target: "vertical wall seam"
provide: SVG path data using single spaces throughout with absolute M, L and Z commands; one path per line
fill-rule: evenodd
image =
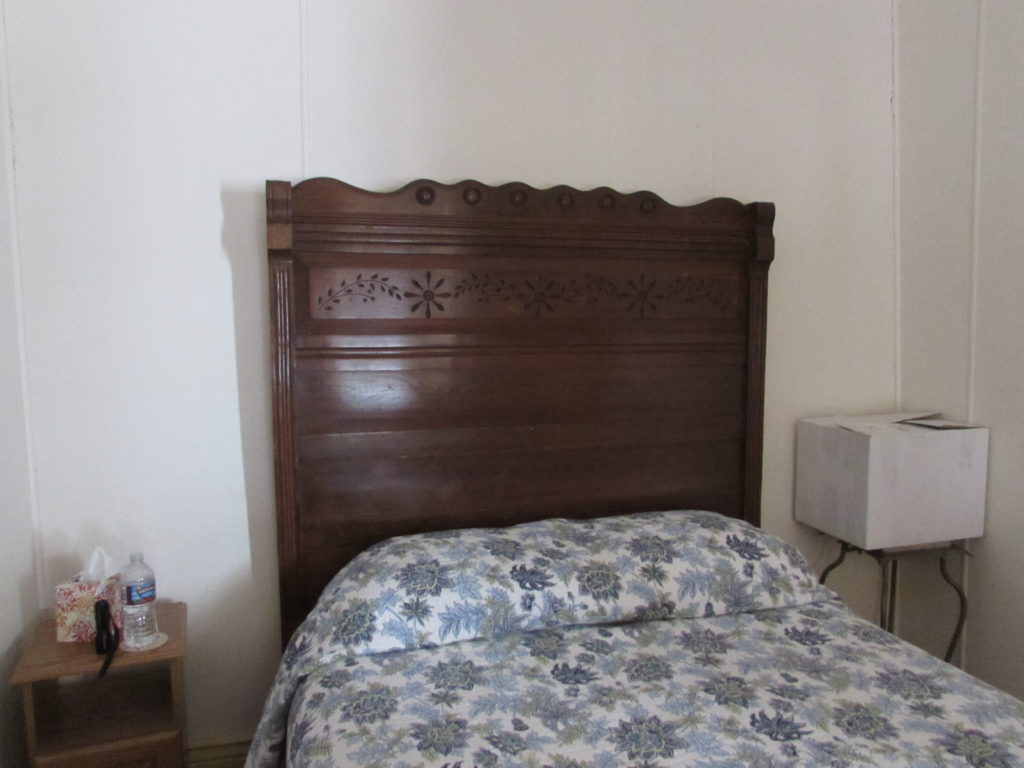
M 987 0 L 978 0 L 976 22 L 975 90 L 972 183 L 972 207 L 970 268 L 968 295 L 968 364 L 966 388 L 966 415 L 968 422 L 973 422 L 975 415 L 975 399 L 977 344 L 977 299 L 980 246 L 982 126 L 984 48 Z M 967 670 L 969 654 L 968 648 L 970 620 L 969 615 L 961 635 L 960 650 L 960 666 Z M 963 589 L 969 592 L 970 578 L 970 557 L 963 557 L 961 582 Z M 969 550 L 970 542 L 965 542 L 965 547 Z
M 716 197 L 718 180 L 717 164 L 717 85 L 716 81 L 717 75 L 716 59 L 717 55 L 717 38 L 718 30 L 715 0 L 709 0 L 711 29 L 710 42 L 710 58 L 709 71 L 710 86 L 709 90 L 711 122 L 710 141 L 710 153 L 711 157 L 710 166 L 710 197 Z
M 977 10 L 975 78 L 974 135 L 972 178 L 972 221 L 968 307 L 968 365 L 966 399 L 966 414 L 969 421 L 973 420 L 975 411 L 975 400 L 977 341 L 977 298 L 980 249 L 981 173 L 981 142 L 983 83 L 983 70 L 984 32 L 986 17 L 986 0 L 979 0 Z
M 11 62 L 8 35 L 8 12 L 6 0 L 0 0 L 0 37 L 3 53 L 3 85 L 4 103 L 2 107 L 5 118 L 2 134 L 7 178 L 8 213 L 11 223 L 11 229 L 7 236 L 11 250 L 14 294 L 13 305 L 16 327 L 22 414 L 23 418 L 30 520 L 32 528 L 32 551 L 35 579 L 37 607 L 48 606 L 50 601 L 45 589 L 44 558 L 38 495 L 38 484 L 32 428 L 31 397 L 29 387 L 27 341 L 23 295 L 24 280 L 21 265 L 21 254 L 17 175 L 16 138 L 11 79 Z
M 902 351 L 902 236 L 900 159 L 901 141 L 900 99 L 899 76 L 900 72 L 899 17 L 898 0 L 890 0 L 890 98 L 891 130 L 892 216 L 891 220 L 892 234 L 892 276 L 893 294 L 892 300 L 893 356 L 893 409 L 898 412 L 903 408 Z M 895 621 L 894 632 L 899 635 L 901 620 L 901 596 L 898 589 L 895 595 Z
M 299 72 L 300 120 L 300 159 L 301 177 L 304 179 L 309 177 L 309 158 L 308 154 L 309 140 L 309 106 L 308 89 L 309 85 L 308 52 L 308 8 L 306 0 L 299 0 Z
M 899 80 L 899 25 L 898 0 L 891 0 L 890 12 L 891 16 L 890 28 L 891 32 L 891 83 L 890 87 L 892 143 L 892 185 L 893 205 L 892 228 L 893 272 L 893 323 L 894 335 L 893 380 L 893 399 L 896 412 L 903 407 L 902 376 L 902 264 L 901 210 L 900 155 L 901 143 L 900 139 Z

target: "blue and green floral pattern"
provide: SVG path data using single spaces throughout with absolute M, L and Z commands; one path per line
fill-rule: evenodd
M 688 765 L 705 768 L 886 765 L 991 768 L 1024 767 L 1024 704 L 853 616 L 815 577 L 795 548 L 741 522 L 702 512 L 667 512 L 580 521 L 550 520 L 500 530 L 478 529 L 393 539 L 361 554 L 334 579 L 287 648 L 246 764 L 252 768 L 333 766 L 587 768 Z

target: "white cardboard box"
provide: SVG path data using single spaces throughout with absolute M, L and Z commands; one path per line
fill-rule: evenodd
M 920 545 L 979 537 L 983 534 L 987 470 L 988 428 L 954 423 L 937 418 L 938 414 L 921 412 L 852 417 L 836 416 L 801 420 L 798 425 L 795 518 L 848 543 L 869 550 Z

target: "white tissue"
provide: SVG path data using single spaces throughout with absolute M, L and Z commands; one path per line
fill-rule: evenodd
M 108 578 L 117 574 L 119 569 L 115 560 L 108 555 L 102 547 L 96 547 L 90 557 L 84 570 L 75 577 L 75 581 L 86 582 L 103 582 Z

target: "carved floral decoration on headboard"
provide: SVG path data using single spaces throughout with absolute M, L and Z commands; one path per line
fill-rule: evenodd
M 311 309 L 315 317 L 323 319 L 358 316 L 416 316 L 430 319 L 440 315 L 457 316 L 460 303 L 473 303 L 477 317 L 490 306 L 496 315 L 507 315 L 511 312 L 536 318 L 554 314 L 586 315 L 618 311 L 642 319 L 652 316 L 681 317 L 696 309 L 716 309 L 723 317 L 735 314 L 737 302 L 737 280 L 731 275 L 701 275 L 657 276 L 641 273 L 631 278 L 618 278 L 588 272 L 579 276 L 525 272 L 488 272 L 454 275 L 428 270 L 419 273 L 411 272 L 400 276 L 358 272 L 344 277 L 334 273 L 311 275 Z M 394 305 L 372 312 L 360 305 L 358 313 L 347 311 L 350 304 L 363 305 L 379 302 Z

